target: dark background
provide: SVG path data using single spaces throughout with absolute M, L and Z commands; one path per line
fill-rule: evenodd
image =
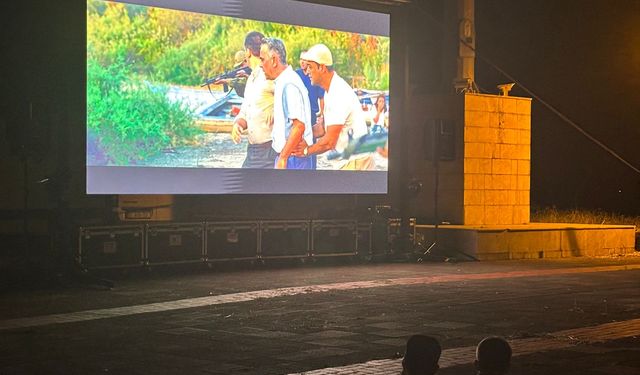
M 476 2 L 477 44 L 478 53 L 507 72 L 598 140 L 608 146 L 634 166 L 640 169 L 640 0 L 608 1 L 528 1 L 480 0 Z M 630 214 L 640 214 L 640 175 L 629 168 L 560 119 L 535 99 L 532 104 L 532 175 L 531 180 L 532 206 L 547 207 L 600 209 Z M 495 92 L 496 83 L 509 82 L 480 58 L 476 64 L 476 77 L 480 87 L 490 92 Z M 512 95 L 529 96 L 517 84 L 512 91 Z
M 68 230 L 79 223 L 106 223 L 113 218 L 114 196 L 85 196 L 85 2 L 78 0 L 58 2 L 28 0 L 5 2 L 0 6 L 2 66 L 0 113 L 0 213 L 2 233 L 20 233 L 26 200 L 33 233 L 52 232 L 52 222 Z M 497 65 L 518 80 L 512 95 L 529 97 L 521 85 L 525 86 L 635 166 L 640 165 L 640 0 L 563 1 L 477 0 L 476 5 L 476 80 L 482 92 L 497 93 L 496 85 L 510 81 L 487 62 Z M 640 175 L 594 144 L 534 99 L 532 106 L 532 207 L 545 207 L 598 209 L 636 215 L 640 214 Z M 411 87 L 419 87 L 426 93 L 450 93 L 455 64 L 447 50 L 447 0 L 415 0 L 409 5 L 379 6 L 364 2 L 338 2 L 343 5 L 392 11 L 392 34 L 395 53 L 406 48 Z M 340 217 L 345 213 L 364 212 L 373 205 L 393 201 L 387 196 L 321 196 L 311 198 L 303 196 L 177 196 L 177 218 L 199 215 L 222 218 L 250 218 L 278 215 L 286 217 Z M 399 157 L 391 166 L 390 185 L 397 202 L 408 205 L 402 162 L 425 162 L 414 155 L 407 155 L 407 161 Z M 48 229 L 38 229 L 37 220 L 49 223 Z M 396 75 L 392 84 L 400 87 L 402 78 Z M 404 32 L 394 33 L 393 27 L 406 27 Z M 396 139 L 412 135 L 395 133 Z M 397 73 L 405 68 L 391 68 Z

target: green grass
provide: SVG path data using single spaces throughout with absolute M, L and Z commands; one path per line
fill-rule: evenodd
M 547 207 L 543 208 L 532 208 L 531 217 L 531 222 L 554 223 L 569 223 L 594 224 L 636 225 L 637 232 L 640 227 L 640 216 L 634 216 L 624 215 L 598 210 L 572 209 L 568 210 L 563 210 L 552 207 Z

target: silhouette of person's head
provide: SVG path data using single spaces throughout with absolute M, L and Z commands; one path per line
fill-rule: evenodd
M 508 342 L 502 338 L 498 337 L 489 337 L 482 340 L 478 345 L 476 351 L 476 357 L 475 364 L 478 374 L 487 375 L 487 374 L 498 375 L 506 374 L 509 370 L 512 353 L 512 350 Z
M 244 45 L 245 48 L 250 51 L 253 56 L 258 57 L 260 56 L 260 51 L 261 45 L 265 37 L 262 33 L 255 31 L 251 31 L 245 36 Z
M 402 375 L 432 375 L 436 373 L 439 368 L 438 363 L 441 353 L 441 346 L 435 338 L 423 335 L 413 335 L 408 339 L 406 346 L 406 351 L 402 362 L 403 370 Z

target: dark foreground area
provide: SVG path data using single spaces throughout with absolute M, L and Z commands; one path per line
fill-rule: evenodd
M 0 374 L 106 374 L 289 374 L 307 371 L 311 374 L 400 374 L 398 358 L 408 337 L 419 332 L 437 337 L 444 349 L 439 374 L 472 374 L 473 348 L 485 335 L 504 335 L 514 347 L 512 374 L 640 374 L 640 256 L 622 258 L 453 263 L 324 265 L 216 271 L 172 268 L 104 275 L 115 281 L 111 290 L 92 279 L 4 292 L 0 297 Z

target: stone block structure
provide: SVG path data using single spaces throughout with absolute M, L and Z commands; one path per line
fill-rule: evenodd
M 416 97 L 409 108 L 413 119 L 410 123 L 409 166 L 410 180 L 419 182 L 421 188 L 410 197 L 409 214 L 417 218 L 417 224 L 414 228 L 414 242 L 425 244 L 438 243 L 436 249 L 456 255 L 460 254 L 480 260 L 493 260 L 626 255 L 634 252 L 635 226 L 589 225 L 553 223 L 530 223 L 531 131 L 531 99 L 525 98 L 467 93 L 455 96 Z
M 473 94 L 464 94 L 464 143 L 463 158 L 464 170 L 463 225 L 497 224 L 529 224 L 530 200 L 531 124 L 531 100 L 527 98 Z
M 410 111 L 413 119 L 409 146 L 410 172 L 412 178 L 422 182 L 422 191 L 414 198 L 415 202 L 410 209 L 410 214 L 432 222 L 437 221 L 465 225 L 504 224 L 525 224 L 529 222 L 530 199 L 531 125 L 531 99 L 527 98 L 467 93 L 459 96 L 435 96 L 414 98 Z M 431 155 L 434 142 L 443 142 L 434 126 L 440 126 L 444 120 L 453 126 L 452 147 L 455 151 L 453 158 L 435 160 Z

